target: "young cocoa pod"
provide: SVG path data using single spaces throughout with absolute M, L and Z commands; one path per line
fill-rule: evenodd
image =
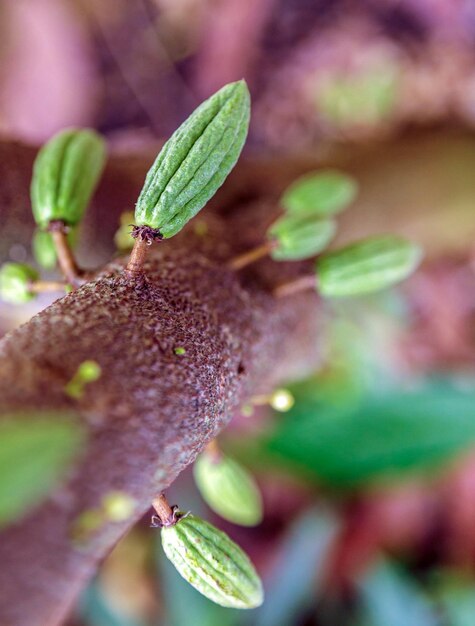
M 195 481 L 202 496 L 211 509 L 225 519 L 234 523 L 245 526 L 253 526 L 259 524 L 262 519 L 262 500 L 258 486 L 250 473 L 235 460 L 220 453 L 216 455 L 204 451 L 196 460 L 193 467 Z
M 15 263 L 6 263 L 0 269 L 0 297 L 5 301 L 14 304 L 21 304 L 33 299 L 35 296 L 29 289 L 30 283 L 38 279 L 38 273 L 31 267 L 25 264 Z
M 142 190 L 136 205 L 135 220 L 137 225 L 158 229 L 163 237 L 168 238 L 178 233 L 189 220 L 196 215 L 222 184 L 239 157 L 247 135 L 250 113 L 250 96 L 245 82 L 242 80 L 225 86 L 200 105 L 166 142 L 148 173 Z
M 358 187 L 356 182 L 352 177 L 335 170 L 323 170 L 307 174 L 299 178 L 287 188 L 281 199 L 281 204 L 289 214 L 298 215 L 310 215 L 322 217 L 327 217 L 341 212 L 351 204 L 357 193 Z
M 267 236 L 269 240 L 275 242 L 275 246 L 271 252 L 271 257 L 276 261 L 290 261 L 306 259 L 319 253 L 326 247 L 333 237 L 336 231 L 336 225 L 333 220 L 316 218 L 312 216 L 297 216 L 289 215 L 279 219 L 268 229 Z
M 181 518 L 173 525 L 163 527 L 161 531 L 162 544 L 166 555 L 184 579 L 210 600 L 224 607 L 250 609 L 261 605 L 263 601 L 263 591 L 260 579 L 247 555 L 224 533 L 200 518 L 190 514 Z
M 317 261 L 317 277 L 319 293 L 327 297 L 342 297 L 369 293 L 386 288 L 406 278 L 416 269 L 422 257 L 422 252 L 420 247 L 400 237 L 388 235 L 368 238 L 338 250 L 324 254 Z
M 61 221 L 70 226 L 76 225 L 81 220 L 102 172 L 105 160 L 105 143 L 101 136 L 91 129 L 67 129 L 57 134 L 41 148 L 35 161 L 31 186 L 31 196 L 33 212 L 36 223 L 45 229 L 51 221 Z

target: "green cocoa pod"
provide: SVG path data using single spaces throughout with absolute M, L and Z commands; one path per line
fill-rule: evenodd
M 271 257 L 276 261 L 289 261 L 306 259 L 319 253 L 326 247 L 333 237 L 336 231 L 336 225 L 333 220 L 316 218 L 312 216 L 300 216 L 286 215 L 278 220 L 268 229 L 267 238 L 276 244 L 271 253 Z
M 288 187 L 281 198 L 281 203 L 290 215 L 309 215 L 327 217 L 339 213 L 352 203 L 357 193 L 358 187 L 356 181 L 351 177 L 335 170 L 325 170 L 311 173 L 301 177 Z
M 40 229 L 37 229 L 33 235 L 32 246 L 33 255 L 39 266 L 45 269 L 52 269 L 56 266 L 57 258 L 56 250 L 54 244 L 51 233 Z
M 36 223 L 44 229 L 52 220 L 59 220 L 70 226 L 78 224 L 81 219 L 99 180 L 105 161 L 105 142 L 95 131 L 88 129 L 67 129 L 57 134 L 41 148 L 35 161 L 31 186 L 31 196 L 33 212 Z
M 222 517 L 234 523 L 246 526 L 253 526 L 259 524 L 263 517 L 262 500 L 258 486 L 250 473 L 233 459 L 221 454 L 216 455 L 205 452 L 197 458 L 194 464 L 194 478 L 202 497 L 213 510 Z
M 178 233 L 188 221 L 198 213 L 222 184 L 239 157 L 247 135 L 250 113 L 250 96 L 245 82 L 243 80 L 226 85 L 198 107 L 165 144 L 148 173 L 136 206 L 135 219 L 137 225 L 158 229 L 163 237 L 168 238 Z
M 35 296 L 29 289 L 30 283 L 38 279 L 38 273 L 31 267 L 25 264 L 15 263 L 6 263 L 0 269 L 0 297 L 5 301 L 14 304 L 21 304 L 32 300 Z
M 161 532 L 162 544 L 166 555 L 184 579 L 210 600 L 224 607 L 250 609 L 261 605 L 263 601 L 263 591 L 260 579 L 247 555 L 224 533 L 200 518 L 190 514 L 180 519 L 175 525 L 162 528 Z
M 368 238 L 341 249 L 323 255 L 318 259 L 316 268 L 319 292 L 327 297 L 342 297 L 369 293 L 386 288 L 406 278 L 414 271 L 421 261 L 422 253 L 420 247 L 400 237 L 388 235 Z

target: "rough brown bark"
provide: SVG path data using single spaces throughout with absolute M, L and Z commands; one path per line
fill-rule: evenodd
M 237 274 L 226 269 L 225 260 L 259 243 L 273 207 L 264 201 L 250 201 L 248 196 L 274 197 L 292 177 L 319 164 L 314 155 L 297 159 L 275 160 L 242 166 L 215 203 L 217 211 L 203 213 L 209 229 L 206 237 L 195 235 L 191 224 L 185 235 L 156 246 L 148 263 L 146 280 L 128 278 L 123 274 L 124 260 L 113 261 L 94 281 L 57 302 L 0 343 L 0 412 L 32 408 L 77 409 L 90 435 L 85 455 L 66 485 L 28 519 L 0 535 L 0 625 L 5 626 L 53 626 L 61 623 L 72 602 L 99 562 L 131 524 L 143 514 L 158 491 L 165 488 L 223 426 L 249 394 L 266 392 L 277 382 L 305 369 L 317 359 L 318 305 L 315 295 L 305 293 L 275 301 L 270 290 L 306 268 L 265 260 Z M 460 201 L 447 217 L 443 198 L 472 196 L 473 180 L 467 165 L 475 159 L 475 142 L 455 134 L 445 139 L 427 137 L 342 155 L 330 162 L 355 173 L 363 184 L 361 202 L 343 219 L 343 239 L 382 230 L 408 233 L 437 252 L 447 248 L 447 231 L 453 233 L 448 249 L 466 247 L 473 227 L 471 204 Z M 98 195 L 99 205 L 88 227 L 96 244 L 115 229 L 109 216 L 131 207 L 150 159 L 112 159 Z M 28 181 L 33 151 L 0 147 L 4 153 L 0 191 L 3 195 L 2 211 L 10 244 L 28 213 Z M 139 502 L 135 514 L 128 522 L 105 525 L 81 551 L 71 542 L 71 526 L 82 511 L 97 507 L 103 495 L 114 489 L 124 490 Z M 102 379 L 90 386 L 77 405 L 65 396 L 63 387 L 84 359 L 95 359 L 102 365 Z M 446 164 L 462 161 L 467 167 L 452 178 Z M 172 348 L 184 346 L 187 354 L 177 357 Z
M 48 408 L 77 410 L 90 436 L 84 456 L 66 484 L 28 518 L 3 532 L 0 539 L 0 625 L 5 626 L 53 626 L 62 622 L 76 596 L 97 565 L 130 525 L 146 512 L 154 496 L 169 485 L 177 475 L 230 419 L 233 411 L 253 393 L 267 391 L 292 370 L 315 362 L 317 354 L 316 295 L 304 294 L 291 300 L 275 301 L 270 288 L 282 278 L 267 263 L 263 272 L 234 273 L 226 268 L 224 261 L 242 247 L 247 228 L 238 229 L 238 220 L 229 231 L 217 218 L 210 218 L 208 235 L 200 238 L 192 233 L 155 246 L 143 277 L 129 278 L 123 271 L 125 260 L 114 261 L 91 283 L 55 303 L 0 342 L 0 413 Z M 72 542 L 72 528 L 80 513 L 98 507 L 103 495 L 118 488 L 137 500 L 136 512 L 128 522 L 106 524 L 81 548 Z M 96 359 L 104 372 L 99 382 L 89 385 L 83 398 L 75 402 L 64 394 L 64 386 L 83 360 Z M 173 353 L 176 346 L 185 347 L 185 356 Z M 256 208 L 256 224 L 262 221 Z

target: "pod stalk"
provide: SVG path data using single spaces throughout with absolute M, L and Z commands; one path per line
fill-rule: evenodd
M 273 290 L 273 295 L 278 298 L 285 297 L 301 292 L 301 291 L 316 290 L 317 286 L 317 280 L 315 275 L 306 275 L 289 282 L 280 285 Z
M 56 250 L 59 267 L 67 282 L 76 287 L 82 284 L 82 272 L 77 264 L 67 238 L 68 228 L 63 221 L 51 221 L 48 228 L 52 235 L 54 245 Z
M 267 242 L 231 259 L 228 263 L 228 267 L 232 270 L 237 271 L 269 255 L 276 246 L 276 241 L 267 241 Z

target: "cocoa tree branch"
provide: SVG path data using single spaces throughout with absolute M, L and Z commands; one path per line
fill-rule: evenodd
M 264 260 L 238 273 L 227 269 L 226 261 L 256 245 L 270 220 L 272 205 L 246 205 L 241 192 L 274 198 L 293 177 L 320 164 L 314 157 L 244 163 L 214 203 L 218 210 L 204 213 L 209 232 L 205 237 L 194 235 L 191 224 L 184 235 L 158 246 L 147 263 L 147 281 L 124 275 L 124 258 L 108 265 L 95 280 L 60 300 L 0 342 L 0 412 L 45 408 L 77 410 L 90 436 L 84 456 L 63 487 L 27 519 L 0 534 L 0 624 L 11 626 L 55 626 L 61 623 L 78 594 L 99 563 L 127 529 L 147 510 L 153 497 L 169 485 L 180 472 L 228 421 L 234 410 L 252 394 L 267 393 L 273 385 L 314 364 L 317 358 L 318 302 L 314 294 L 302 293 L 290 298 L 274 299 L 273 288 L 305 272 L 306 268 Z M 443 249 L 448 225 L 457 232 L 457 244 L 462 248 L 470 235 L 464 203 L 459 203 L 447 217 L 440 199 L 455 187 L 445 166 L 448 150 L 454 162 L 460 157 L 473 159 L 473 141 L 449 136 L 442 141 L 439 136 L 413 140 L 408 153 L 406 141 L 339 158 L 325 163 L 355 173 L 363 183 L 361 201 L 343 219 L 343 237 L 387 229 L 412 235 L 435 251 Z M 98 244 L 115 229 L 111 215 L 132 206 L 150 158 L 114 159 L 108 168 L 89 222 L 95 258 L 105 255 Z M 27 241 L 28 187 L 34 150 L 0 143 L 3 255 L 18 233 Z M 104 525 L 85 546 L 78 547 L 72 540 L 72 528 L 80 513 L 97 507 L 105 493 L 119 489 L 137 500 L 136 512 L 125 522 Z M 77 404 L 64 393 L 64 387 L 83 360 L 96 359 L 103 371 L 100 381 L 89 385 Z M 473 185 L 468 172 L 460 191 L 470 196 Z M 424 171 L 436 168 L 440 176 L 424 177 Z M 185 355 L 177 356 L 173 348 L 185 347 Z
M 42 409 L 76 409 L 90 437 L 84 457 L 66 484 L 28 518 L 2 533 L 0 549 L 0 623 L 11 625 L 51 626 L 61 623 L 77 595 L 100 561 L 128 528 L 147 511 L 151 502 L 228 422 L 233 412 L 253 392 L 268 390 L 294 367 L 315 363 L 317 350 L 316 295 L 277 302 L 257 274 L 245 277 L 229 271 L 224 265 L 185 240 L 158 247 L 146 266 L 146 277 L 130 278 L 123 272 L 124 260 L 113 263 L 94 281 L 55 303 L 0 343 L 0 413 Z M 73 527 L 81 513 L 98 507 L 103 496 L 113 490 L 125 491 L 138 503 L 134 514 L 127 522 L 105 524 L 81 547 L 73 541 Z M 64 386 L 85 359 L 97 360 L 103 370 L 101 380 L 88 386 L 82 398 L 74 402 L 64 392 Z M 185 355 L 177 356 L 174 347 L 185 347 Z

